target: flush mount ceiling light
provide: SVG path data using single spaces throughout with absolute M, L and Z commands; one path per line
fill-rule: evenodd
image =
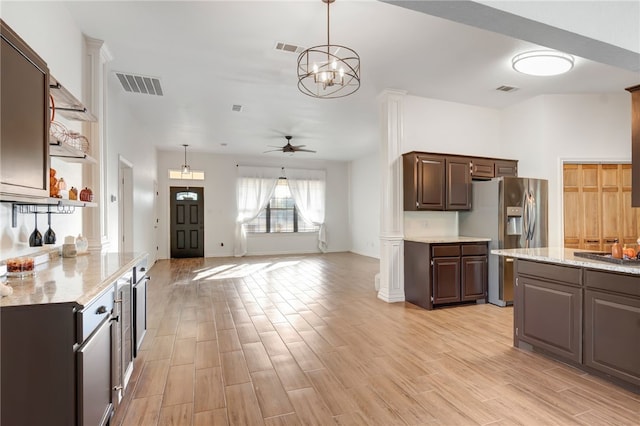
M 330 23 L 329 12 L 330 4 L 336 0 L 322 0 L 327 6 L 327 44 L 312 47 L 304 51 L 299 55 L 297 63 L 298 79 L 298 87 L 301 92 L 309 96 L 317 98 L 338 98 L 347 96 L 357 91 L 360 86 L 360 59 L 358 54 L 348 47 L 330 44 Z
M 551 50 L 535 50 L 516 55 L 512 60 L 512 66 L 517 71 L 525 74 L 537 76 L 551 76 L 565 73 L 572 69 L 574 64 L 574 57 L 568 54 Z

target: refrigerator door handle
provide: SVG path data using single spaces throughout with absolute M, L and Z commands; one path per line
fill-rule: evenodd
M 523 205 L 524 204 L 523 218 L 525 233 L 525 248 L 529 248 L 532 241 L 534 237 L 535 231 L 536 221 L 535 208 L 535 198 L 531 191 L 526 191 L 524 195 Z

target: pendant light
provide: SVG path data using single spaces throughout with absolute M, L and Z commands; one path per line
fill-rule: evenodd
M 327 4 L 327 45 L 320 45 L 309 48 L 300 54 L 297 61 L 298 83 L 299 90 L 306 95 L 317 98 L 338 98 L 347 96 L 357 91 L 360 86 L 360 59 L 358 54 L 348 47 L 330 44 L 330 4 L 336 0 L 320 0 Z
M 182 174 L 189 174 L 190 172 L 190 167 L 187 162 L 187 155 L 186 151 L 188 146 L 190 146 L 188 144 L 184 144 L 182 145 L 184 148 L 184 164 L 181 166 Z

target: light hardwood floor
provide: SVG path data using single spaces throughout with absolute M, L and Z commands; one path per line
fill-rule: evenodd
M 149 271 L 151 279 L 148 291 L 148 329 L 125 399 L 111 422 L 116 425 L 415 425 L 427 424 L 628 425 L 640 424 L 640 396 L 568 366 L 512 347 L 512 309 L 485 304 L 427 311 L 405 303 L 388 304 L 376 298 L 374 276 L 380 268 L 377 260 L 348 253 L 319 255 L 169 260 L 158 261 Z

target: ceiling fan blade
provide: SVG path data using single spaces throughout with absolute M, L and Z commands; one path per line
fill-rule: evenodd
M 295 149 L 296 152 L 305 152 L 316 153 L 316 151 L 315 150 L 303 149 Z
M 280 151 L 282 152 L 282 148 L 278 149 L 277 149 L 265 151 L 262 153 L 266 153 Z
M 295 149 L 301 148 L 307 146 L 305 145 L 293 145 L 291 146 Z

